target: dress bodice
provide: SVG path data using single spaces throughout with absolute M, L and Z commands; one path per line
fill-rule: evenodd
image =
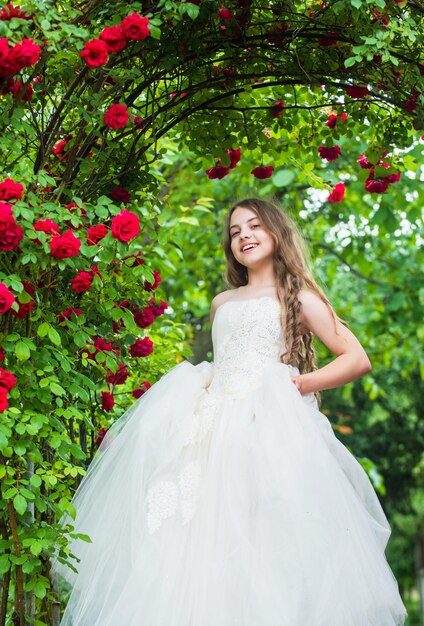
M 279 361 L 279 357 L 284 351 L 281 323 L 281 304 L 275 297 L 265 296 L 242 300 L 228 300 L 216 309 L 212 330 L 212 338 L 214 354 L 214 369 L 213 376 L 209 389 L 218 393 L 238 397 L 244 396 L 247 391 L 257 387 L 260 383 L 262 373 L 267 363 Z

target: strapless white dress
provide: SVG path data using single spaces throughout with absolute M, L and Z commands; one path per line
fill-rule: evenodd
M 327 418 L 317 409 L 314 394 L 301 395 L 289 377 L 298 371 L 278 361 L 283 348 L 280 324 L 280 303 L 269 295 L 254 299 L 226 301 L 217 311 L 212 330 L 214 363 L 179 363 L 147 391 L 110 429 L 74 498 L 77 519 L 64 518 L 61 524 L 72 523 L 76 532 L 90 535 L 92 544 L 76 539 L 71 546 L 78 575 L 54 558 L 51 569 L 72 589 L 61 626 L 403 626 L 406 613 L 395 578 L 384 555 L 391 529 L 365 471 L 336 437 Z

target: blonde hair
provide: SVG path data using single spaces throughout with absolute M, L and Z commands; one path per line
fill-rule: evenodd
M 251 209 L 255 213 L 274 240 L 274 253 L 273 258 L 276 281 L 277 294 L 282 306 L 281 323 L 285 338 L 286 352 L 281 355 L 281 362 L 298 367 L 300 373 L 305 373 L 317 369 L 315 361 L 315 351 L 312 344 L 313 334 L 309 331 L 305 333 L 301 333 L 301 320 L 300 316 L 301 304 L 298 298 L 299 291 L 303 288 L 308 288 L 321 298 L 331 311 L 334 320 L 344 323 L 336 314 L 330 302 L 313 278 L 309 266 L 309 256 L 306 245 L 294 221 L 281 209 L 273 202 L 255 198 L 249 198 L 237 202 L 229 211 L 226 224 L 224 239 L 224 247 L 227 264 L 226 279 L 228 284 L 234 287 L 245 286 L 248 281 L 247 268 L 236 260 L 231 249 L 230 224 L 233 211 L 240 207 Z

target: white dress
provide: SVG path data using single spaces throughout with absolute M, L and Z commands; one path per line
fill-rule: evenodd
M 76 518 L 74 531 L 90 535 L 92 542 L 75 541 L 71 551 L 80 558 L 78 575 L 53 559 L 53 573 L 64 576 L 73 589 L 60 626 L 403 626 L 406 612 L 384 553 L 391 529 L 368 477 L 351 453 L 338 441 L 327 418 L 317 409 L 314 394 L 301 395 L 289 377 L 299 371 L 278 361 L 283 348 L 280 324 L 280 303 L 271 295 L 252 299 L 228 301 L 218 308 L 212 330 L 214 361 L 195 366 L 185 361 L 174 367 L 144 394 L 114 425 L 108 433 L 75 496 Z

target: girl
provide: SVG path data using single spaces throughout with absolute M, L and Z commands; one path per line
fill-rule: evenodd
M 71 547 L 75 571 L 65 565 L 65 554 L 57 553 L 52 570 L 66 579 L 72 590 L 61 625 L 72 626 L 402 626 L 407 615 L 384 553 L 391 530 L 367 475 L 357 461 L 336 438 L 326 417 L 319 411 L 315 393 L 353 380 L 371 370 L 369 359 L 355 336 L 344 326 L 306 268 L 301 239 L 289 218 L 274 204 L 256 199 L 244 199 L 229 211 L 224 245 L 228 266 L 228 283 L 233 288 L 214 297 L 211 309 L 214 362 L 194 366 L 187 362 L 177 365 L 143 395 L 109 431 L 75 496 L 76 520 L 62 520 L 63 530 L 74 529 Z M 311 336 L 316 335 L 337 355 L 331 363 L 316 370 Z M 75 534 L 89 534 L 91 543 L 78 540 Z

